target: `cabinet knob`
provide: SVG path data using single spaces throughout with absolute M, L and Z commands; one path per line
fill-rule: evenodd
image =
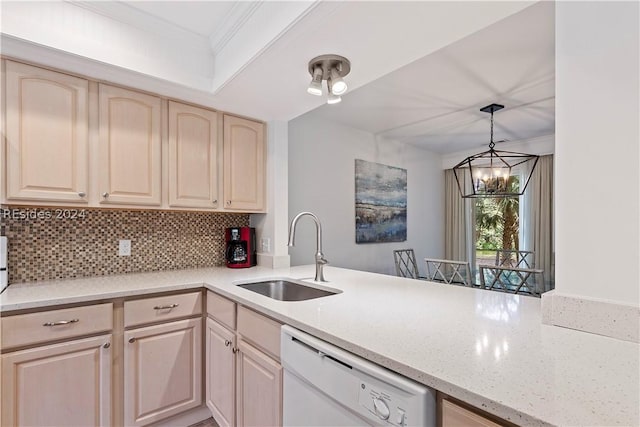
M 82 198 L 84 198 L 86 195 L 86 193 L 82 191 L 80 192 L 78 192 L 78 196 Z
M 108 342 L 104 344 L 103 347 L 103 348 L 107 349 L 110 348 L 111 344 Z
M 109 193 L 108 192 L 104 192 L 102 195 L 103 198 L 107 198 L 109 197 Z
M 136 339 L 137 338 L 133 337 L 129 339 L 128 342 L 131 343 L 135 343 Z
M 232 351 L 234 354 L 238 352 L 239 350 L 238 348 L 234 347 L 232 350 Z
M 215 198 L 212 202 L 213 204 L 217 204 L 218 200 L 216 199 Z
M 231 200 L 227 200 L 226 202 L 227 206 L 230 206 L 231 204 Z
M 227 347 L 231 345 L 231 341 L 227 340 L 225 340 L 225 346 L 227 346 Z

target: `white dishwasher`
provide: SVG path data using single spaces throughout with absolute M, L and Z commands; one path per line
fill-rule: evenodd
M 284 427 L 315 426 L 436 426 L 436 408 L 435 391 L 289 326 L 285 325 L 281 330 L 281 360 L 284 368 L 283 413 L 283 423 Z

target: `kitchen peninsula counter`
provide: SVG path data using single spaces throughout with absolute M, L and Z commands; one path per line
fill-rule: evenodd
M 234 270 L 223 267 L 120 275 L 11 285 L 0 297 L 0 307 L 3 315 L 66 304 L 84 303 L 172 291 L 206 288 L 294 327 L 298 328 L 385 367 L 518 425 L 639 425 L 640 379 L 640 344 L 541 324 L 540 299 L 337 268 L 326 267 L 325 275 L 329 282 L 323 285 L 342 291 L 338 294 L 311 300 L 294 302 L 278 301 L 236 286 L 237 283 L 268 278 L 287 277 L 312 281 L 315 266 L 303 266 L 275 270 L 258 267 Z

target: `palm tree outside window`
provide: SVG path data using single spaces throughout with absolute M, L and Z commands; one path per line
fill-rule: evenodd
M 498 198 L 487 197 L 475 199 L 475 236 L 476 264 L 494 264 L 497 250 L 521 250 L 521 227 L 522 211 L 519 197 L 510 197 Z M 518 174 L 511 176 L 508 183 L 510 192 L 518 192 L 522 176 Z

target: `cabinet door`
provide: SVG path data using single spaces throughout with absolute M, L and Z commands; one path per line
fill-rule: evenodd
M 206 351 L 206 402 L 215 420 L 220 427 L 230 427 L 235 425 L 235 370 L 236 366 L 234 350 L 236 344 L 235 334 L 216 322 L 212 318 L 207 318 Z
M 239 339 L 238 343 L 237 390 L 236 396 L 237 414 L 237 426 L 282 426 L 282 369 L 281 365 L 254 347 Z
M 7 198 L 11 200 L 30 200 L 87 203 L 86 194 L 88 190 L 88 81 L 71 76 L 6 60 L 6 127 L 7 149 L 6 159 Z
M 111 426 L 111 334 L 102 336 L 82 339 L 15 352 L 2 354 L 2 426 Z
M 111 204 L 161 205 L 161 102 L 160 98 L 116 87 L 100 84 L 99 89 L 99 190 L 102 204 Z
M 224 208 L 238 210 L 264 210 L 265 204 L 265 157 L 264 124 L 232 116 L 224 115 L 223 151 L 224 155 Z
M 126 331 L 124 335 L 125 342 L 124 361 L 124 413 L 125 425 L 130 426 L 146 425 L 199 406 L 202 402 L 202 365 L 201 345 L 202 335 L 202 318 L 197 318 L 173 322 Z
M 170 206 L 202 208 L 216 208 L 218 203 L 217 190 L 217 112 L 169 101 L 169 202 Z

